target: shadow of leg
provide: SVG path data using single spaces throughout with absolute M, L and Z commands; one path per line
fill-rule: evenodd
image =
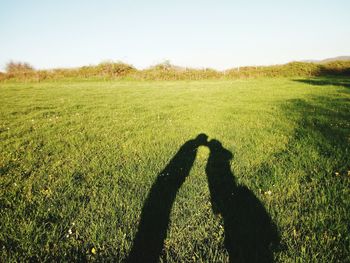
M 271 245 L 278 242 L 278 236 L 277 229 L 261 202 L 256 197 L 247 187 L 237 185 L 230 167 L 230 161 L 233 157 L 232 153 L 223 147 L 219 141 L 212 140 L 207 144 L 210 149 L 210 153 L 207 164 L 206 170 L 211 197 L 213 212 L 222 215 L 224 221 L 225 241 L 225 246 L 229 254 L 230 262 L 273 262 L 273 255 L 271 249 Z
M 187 141 L 179 150 L 165 168 L 158 176 L 151 189 L 143 207 L 137 233 L 134 240 L 133 246 L 129 255 L 128 262 L 157 262 L 163 247 L 169 222 L 169 218 L 171 209 L 176 196 L 177 192 L 189 174 L 190 170 L 193 165 L 196 155 L 198 147 L 205 144 L 207 139 L 207 135 L 200 134 L 193 140 Z

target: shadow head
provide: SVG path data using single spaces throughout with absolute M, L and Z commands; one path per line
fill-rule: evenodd
M 202 133 L 198 135 L 195 139 L 195 141 L 198 145 L 199 146 L 204 146 L 208 144 L 208 136 L 206 134 Z
M 207 145 L 212 153 L 220 156 L 221 159 L 225 160 L 229 160 L 233 158 L 233 154 L 228 150 L 222 146 L 221 142 L 215 139 L 211 139 L 207 144 Z

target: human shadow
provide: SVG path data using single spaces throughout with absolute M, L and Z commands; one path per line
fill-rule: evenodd
M 224 148 L 218 140 L 212 140 L 206 145 L 210 148 L 210 153 L 206 167 L 206 171 L 211 198 L 212 207 L 214 214 L 221 214 L 224 222 L 225 246 L 229 254 L 229 258 L 230 262 L 273 262 L 273 254 L 271 248 L 279 243 L 279 236 L 276 225 L 272 221 L 269 215 L 260 201 L 246 186 L 237 185 L 230 166 L 230 162 L 234 155 L 228 150 Z
M 148 196 L 144 204 L 141 214 L 141 219 L 138 228 L 138 230 L 133 242 L 133 246 L 126 262 L 158 262 L 166 236 L 169 223 L 169 218 L 172 206 L 174 202 L 177 192 L 189 174 L 192 166 L 196 157 L 198 147 L 207 143 L 207 136 L 204 134 L 200 134 L 194 139 L 190 140 L 183 144 L 179 150 L 166 166 L 162 172 L 160 172 L 156 180 L 152 186 Z
M 158 262 L 162 251 L 168 228 L 171 209 L 178 191 L 188 175 L 194 162 L 199 146 L 206 146 L 211 149 L 206 168 L 213 212 L 222 215 L 224 221 L 225 241 L 225 246 L 229 254 L 230 262 L 273 262 L 273 256 L 271 247 L 278 244 L 279 240 L 277 229 L 264 207 L 254 194 L 247 187 L 237 185 L 230 167 L 230 162 L 233 157 L 232 153 L 223 147 L 219 141 L 215 140 L 208 142 L 206 134 L 200 134 L 194 139 L 187 141 L 179 150 L 159 175 L 150 190 L 143 207 L 141 214 L 141 218 L 131 251 L 126 262 Z

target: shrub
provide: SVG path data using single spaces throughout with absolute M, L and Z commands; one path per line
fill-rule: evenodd
M 10 79 L 39 81 L 47 79 L 80 78 L 101 78 L 108 79 L 123 78 L 143 80 L 190 80 L 213 79 L 232 79 L 247 78 L 270 77 L 313 77 L 331 75 L 346 76 L 350 76 L 350 61 L 336 61 L 323 64 L 299 62 L 293 62 L 282 65 L 243 67 L 222 71 L 218 71 L 211 69 L 200 69 L 186 68 L 173 65 L 168 61 L 164 62 L 143 70 L 138 70 L 131 65 L 120 62 L 103 62 L 96 66 L 86 66 L 78 68 L 69 69 L 35 70 L 27 63 L 9 62 L 6 68 L 6 74 L 0 74 L 0 80 Z
M 30 72 L 34 71 L 34 69 L 29 63 L 23 62 L 16 62 L 10 61 L 6 66 L 6 72 L 8 73 L 12 73 L 16 74 L 17 73 Z
M 92 71 L 96 71 L 97 74 L 96 75 L 113 77 L 118 76 L 124 76 L 131 72 L 136 70 L 133 66 L 120 62 L 115 63 L 111 62 L 103 62 L 105 63 L 101 63 L 96 67 L 92 67 L 96 70 L 92 70 Z M 87 69 L 86 67 L 85 69 L 81 68 L 86 71 Z

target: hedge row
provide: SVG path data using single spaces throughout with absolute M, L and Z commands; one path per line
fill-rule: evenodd
M 78 68 L 70 69 L 36 70 L 30 67 L 23 67 L 23 62 L 16 70 L 10 70 L 6 73 L 0 73 L 0 81 L 12 80 L 27 81 L 35 81 L 52 80 L 72 78 L 85 79 L 95 78 L 102 79 L 123 79 L 146 80 L 190 80 L 213 79 L 231 79 L 248 78 L 271 77 L 300 77 L 337 76 L 350 76 L 350 61 L 335 61 L 324 64 L 297 62 L 293 62 L 281 65 L 250 67 L 243 67 L 231 69 L 223 71 L 219 71 L 211 69 L 197 69 L 176 67 L 168 63 L 163 63 L 147 69 L 139 70 L 130 65 L 123 63 L 102 63 L 96 66 L 86 66 Z

